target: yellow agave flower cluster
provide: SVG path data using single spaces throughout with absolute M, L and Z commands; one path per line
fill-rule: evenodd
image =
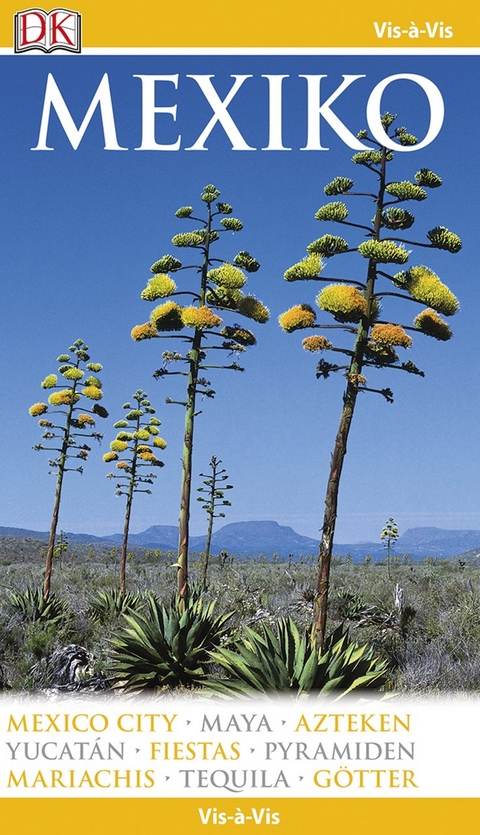
M 237 267 L 230 263 L 226 263 L 220 267 L 213 269 L 208 272 L 208 278 L 210 282 L 224 289 L 240 289 L 246 284 L 246 278 L 242 271 Z
M 412 344 L 412 339 L 400 325 L 391 323 L 385 323 L 381 324 L 375 324 L 370 331 L 370 339 L 366 347 L 365 353 L 368 358 L 375 361 L 376 364 L 383 365 L 388 365 L 396 362 L 399 358 L 393 347 L 398 347 L 409 348 Z
M 415 318 L 413 324 L 416 329 L 439 340 L 446 341 L 452 337 L 452 331 L 438 314 L 442 313 L 447 316 L 453 315 L 459 308 L 459 303 L 454 295 L 432 270 L 424 266 L 416 266 L 393 276 L 394 283 L 401 289 L 409 293 L 412 298 L 430 306 Z M 365 297 L 358 287 L 346 284 L 331 284 L 322 289 L 316 299 L 317 307 L 332 314 L 336 321 L 343 323 L 356 323 L 369 314 L 374 320 L 378 315 L 380 308 L 378 300 L 372 299 L 370 312 Z M 412 344 L 412 339 L 399 324 L 386 323 L 373 325 L 368 346 L 367 356 L 386 364 L 396 361 L 398 357 L 392 348 L 397 347 L 409 348 Z M 283 330 L 290 332 L 315 326 L 316 314 L 312 307 L 306 304 L 299 304 L 279 316 L 279 323 Z M 317 277 L 322 265 L 319 258 L 314 262 L 310 257 L 286 271 L 285 276 L 288 281 Z M 302 343 L 305 350 L 315 352 L 331 349 L 332 345 L 324 336 L 312 336 L 304 339 Z
M 168 297 L 174 293 L 176 289 L 176 282 L 164 273 L 159 273 L 150 278 L 145 289 L 141 292 L 141 298 L 148 301 L 155 301 L 156 299 Z
M 110 444 L 110 452 L 103 455 L 103 460 L 107 463 L 115 461 L 118 469 L 131 473 L 135 457 L 152 466 L 163 467 L 163 462 L 155 455 L 154 450 L 164 450 L 167 445 L 165 440 L 159 436 L 159 428 L 161 421 L 157 418 L 152 416 L 147 424 L 139 425 L 139 420 L 147 413 L 153 414 L 155 410 L 151 406 L 144 392 L 138 391 L 135 396 L 139 407 L 131 409 L 129 402 L 123 407 L 128 411 L 124 419 L 116 423 L 115 427 L 120 429 L 116 437 Z M 127 458 L 122 460 L 118 457 L 123 453 L 127 453 Z
M 297 263 L 285 271 L 284 276 L 285 280 L 289 281 L 304 280 L 310 280 L 318 277 L 323 267 L 321 256 L 315 253 L 311 253 L 301 261 Z
M 131 336 L 134 341 L 141 341 L 145 339 L 153 338 L 157 336 L 157 331 L 153 324 L 149 322 L 141 325 L 134 326 L 131 332 Z
M 58 370 L 59 374 L 73 386 L 62 390 L 57 374 L 48 374 L 40 385 L 45 389 L 59 389 L 49 394 L 48 403 L 36 403 L 28 410 L 32 416 L 38 416 L 47 412 L 49 406 L 57 407 L 74 405 L 80 401 L 82 395 L 91 400 L 98 401 L 103 397 L 101 380 L 95 374 L 102 370 L 102 364 L 89 362 L 89 357 L 87 353 L 87 347 L 80 339 L 69 349 L 77 356 L 77 361 L 73 361 L 70 354 L 62 354 L 57 359 L 61 364 Z M 88 415 L 83 414 L 76 417 L 78 427 L 83 428 L 94 425 L 95 421 Z M 86 362 L 85 368 L 92 373 L 89 377 L 85 378 L 85 373 L 79 366 L 80 362 Z M 80 384 L 84 387 L 79 389 Z
M 432 308 L 438 313 L 448 316 L 454 315 L 459 310 L 459 303 L 456 297 L 431 269 L 425 266 L 416 266 L 411 268 L 406 272 L 399 273 L 394 276 L 394 280 L 401 288 L 406 290 L 414 299 L 427 305 Z
M 320 309 L 330 312 L 338 322 L 353 323 L 359 322 L 362 316 L 366 315 L 368 311 L 366 299 L 357 287 L 344 284 L 332 284 L 324 288 L 317 296 L 316 302 Z M 283 330 L 290 332 L 295 330 L 314 326 L 316 319 L 316 313 L 310 305 L 302 304 L 293 307 L 279 316 L 279 323 Z M 306 350 L 323 350 L 325 346 L 321 349 L 308 347 L 316 343 L 307 342 Z
M 76 392 L 71 389 L 66 389 L 51 394 L 48 399 L 49 404 L 53 406 L 71 405 L 73 403 L 77 403 L 80 399 L 80 394 Z
M 340 284 L 332 284 L 324 288 L 318 295 L 316 301 L 320 309 L 330 312 L 338 321 L 354 323 L 359 322 L 362 316 L 366 315 L 368 311 L 366 299 L 358 288 L 350 285 Z
M 31 416 L 35 417 L 44 414 L 48 409 L 48 405 L 44 403 L 39 402 L 34 404 L 29 408 L 29 412 Z
M 89 383 L 82 390 L 81 394 L 89 399 L 97 401 L 103 398 L 103 394 L 99 385 L 92 383 L 85 382 Z
M 412 344 L 412 339 L 404 330 L 400 325 L 388 323 L 384 324 L 375 324 L 371 330 L 370 335 L 371 340 L 381 345 L 388 346 L 396 346 L 405 348 L 409 348 Z
M 261 324 L 265 323 L 269 320 L 270 312 L 266 306 L 253 295 L 249 295 L 243 296 L 238 301 L 237 307 L 240 314 Z
M 253 295 L 245 295 L 242 290 L 247 280 L 245 272 L 255 272 L 260 266 L 248 252 L 242 251 L 235 257 L 233 262 L 223 262 L 221 266 L 210 269 L 206 275 L 207 283 L 205 297 L 201 303 L 182 306 L 171 298 L 153 309 L 148 322 L 135 326 L 130 333 L 134 342 L 157 337 L 163 333 L 177 331 L 187 328 L 203 331 L 217 329 L 222 323 L 222 318 L 214 310 L 231 310 L 260 323 L 268 321 L 270 313 L 267 307 Z M 153 273 L 140 297 L 148 302 L 175 296 L 178 286 L 169 273 L 182 269 L 182 262 L 170 255 L 165 255 L 150 268 Z M 174 236 L 172 242 L 178 247 L 196 248 L 204 246 L 207 239 L 211 242 L 219 239 L 219 231 L 207 228 Z M 242 222 L 235 218 L 225 217 L 220 221 L 224 231 L 237 232 L 243 228 Z M 211 203 L 221 194 L 216 188 L 207 186 L 202 195 L 204 202 Z M 194 210 L 191 206 L 180 207 L 175 215 L 180 218 L 189 218 Z M 230 215 L 232 207 L 225 203 L 217 203 L 218 214 Z
M 328 350 L 332 348 L 332 343 L 328 340 L 322 334 L 317 336 L 313 336 L 307 337 L 302 341 L 302 345 L 305 350 L 312 352 L 320 352 L 324 350 Z
M 83 427 L 84 426 L 93 426 L 95 425 L 95 421 L 90 415 L 86 414 L 79 414 L 76 419 L 79 424 Z
M 316 298 L 316 306 L 332 315 L 337 322 L 344 324 L 362 324 L 358 334 L 363 340 L 356 345 L 363 346 L 364 358 L 375 366 L 390 365 L 399 359 L 395 349 L 399 347 L 407 349 L 412 345 L 412 339 L 401 325 L 387 322 L 379 322 L 380 295 L 371 297 L 362 285 L 356 286 L 343 282 L 324 287 Z M 439 314 L 450 316 L 457 312 L 459 304 L 455 296 L 430 268 L 421 265 L 408 268 L 392 276 L 379 270 L 377 275 L 388 278 L 409 297 L 427 306 L 413 321 L 413 327 L 424 334 L 443 341 L 452 338 L 452 331 Z M 442 179 L 429 169 L 422 169 L 415 174 L 415 182 L 406 181 L 386 183 L 385 191 L 395 199 L 384 203 L 380 224 L 383 228 L 394 230 L 408 229 L 416 221 L 412 214 L 396 204 L 408 200 L 423 202 L 427 197 L 426 188 L 436 188 L 442 185 Z M 286 281 L 321 280 L 324 259 L 353 250 L 343 238 L 327 234 L 307 246 L 308 256 L 288 269 L 284 275 Z M 410 241 L 381 239 L 370 237 L 355 248 L 369 263 L 369 277 L 379 264 L 406 264 L 411 253 L 404 245 Z M 318 328 L 314 309 L 309 304 L 297 304 L 279 316 L 279 325 L 287 332 L 314 327 Z M 431 247 L 455 253 L 463 247 L 460 237 L 441 225 L 426 232 Z M 314 217 L 318 220 L 356 226 L 347 220 L 349 213 L 345 203 L 335 200 L 319 208 Z M 350 178 L 338 177 L 324 187 L 325 194 L 334 197 L 349 193 L 355 184 Z M 303 348 L 310 353 L 333 349 L 332 343 L 324 336 L 307 336 L 302 342 Z M 379 151 L 371 150 L 353 155 L 352 162 L 370 167 L 380 165 L 385 158 Z M 403 128 L 398 128 L 395 133 L 400 144 L 415 144 L 418 140 Z M 347 378 L 357 386 L 366 384 L 362 375 L 354 375 L 355 381 L 347 374 Z M 394 120 L 393 114 L 385 114 L 381 123 L 388 127 Z M 411 362 L 400 366 L 411 373 L 420 373 Z M 317 369 L 322 373 L 333 367 L 321 360 Z M 387 155 L 387 162 L 393 155 Z M 385 295 L 404 295 L 396 293 Z
M 452 331 L 446 322 L 444 322 L 434 309 L 427 308 L 418 315 L 414 320 L 414 326 L 423 333 L 441 341 L 448 341 L 453 335 Z
M 222 319 L 211 310 L 208 306 L 204 305 L 199 307 L 191 306 L 183 308 L 180 313 L 182 322 L 186 327 L 194 328 L 200 330 L 217 328 L 222 323 Z
M 316 314 L 312 307 L 306 304 L 301 304 L 293 307 L 279 316 L 279 323 L 283 330 L 289 333 L 299 329 L 311 327 L 315 324 L 316 318 Z
M 180 331 L 185 327 L 200 330 L 214 329 L 222 325 L 222 318 L 207 304 L 199 306 L 191 305 L 183 307 L 173 301 L 168 301 L 156 307 L 151 314 L 151 321 L 134 327 L 131 332 L 131 337 L 136 341 L 153 338 L 162 332 Z M 236 288 L 225 287 L 218 284 L 218 293 L 210 291 L 207 299 L 213 304 L 222 308 L 235 310 L 242 315 L 264 324 L 269 318 L 269 310 L 264 304 L 252 295 L 244 295 Z

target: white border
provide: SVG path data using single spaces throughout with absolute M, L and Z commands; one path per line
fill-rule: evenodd
M 203 56 L 243 55 L 254 56 L 321 56 L 344 55 L 402 55 L 439 56 L 480 55 L 480 47 L 413 47 L 408 47 L 108 47 L 82 48 L 81 55 L 92 56 L 102 55 L 106 56 L 125 55 L 146 56 L 150 55 L 157 56 Z M 13 47 L 0 47 L 0 55 L 34 56 L 45 55 L 42 51 L 36 50 L 20 53 L 15 53 Z M 53 56 L 74 55 L 68 51 L 57 50 L 53 53 L 47 53 Z

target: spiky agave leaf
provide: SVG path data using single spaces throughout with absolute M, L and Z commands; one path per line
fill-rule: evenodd
M 42 590 L 38 588 L 27 587 L 24 591 L 13 591 L 9 593 L 8 598 L 10 608 L 14 616 L 18 617 L 23 623 L 39 621 L 58 624 L 66 617 L 68 610 L 67 603 L 54 595 L 50 595 L 46 600 L 43 596 Z
M 93 621 L 103 623 L 116 618 L 121 615 L 138 609 L 142 604 L 144 599 L 140 593 L 127 592 L 122 594 L 119 588 L 114 588 L 110 589 L 102 589 L 97 591 L 91 595 L 88 601 L 89 611 L 89 616 Z
M 360 646 L 355 642 L 350 640 L 348 632 L 341 624 L 327 639 L 324 653 L 319 660 L 319 665 L 316 679 L 320 678 L 325 680 L 319 692 L 323 694 L 333 691 L 342 690 L 337 699 L 341 698 L 356 689 L 363 689 L 370 688 L 379 689 L 387 683 L 387 663 L 376 658 L 372 649 L 365 645 Z
M 178 595 L 167 605 L 150 596 L 147 600 L 146 613 L 133 612 L 125 616 L 126 626 L 121 634 L 112 640 L 112 672 L 118 684 L 126 690 L 136 692 L 159 689 L 197 686 L 204 683 L 212 661 L 210 652 L 219 646 L 228 629 L 227 625 L 232 613 L 215 615 L 215 600 L 207 603 L 195 592 L 190 594 L 182 612 Z
M 350 640 L 347 630 L 341 625 L 327 638 L 323 654 L 319 656 L 315 643 L 307 631 L 300 633 L 291 617 L 279 619 L 276 636 L 268 626 L 264 625 L 262 633 L 247 628 L 244 639 L 232 649 L 222 647 L 211 653 L 213 660 L 221 666 L 230 678 L 210 682 L 209 689 L 215 693 L 227 697 L 241 695 L 254 697 L 260 692 L 269 696 L 289 693 L 296 698 L 309 694 L 321 696 L 333 692 L 338 699 L 355 690 L 369 688 L 380 689 L 387 682 L 387 665 L 375 657 L 372 649 Z

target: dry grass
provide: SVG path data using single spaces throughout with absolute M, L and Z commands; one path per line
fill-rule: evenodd
M 454 559 L 410 564 L 356 564 L 334 561 L 329 613 L 330 627 L 346 620 L 357 640 L 373 644 L 390 663 L 392 688 L 406 693 L 436 693 L 444 691 L 480 691 L 480 567 L 468 561 L 463 568 Z M 9 603 L 8 591 L 40 586 L 43 571 L 42 543 L 10 540 L 0 555 L 0 684 L 6 683 L 16 691 L 32 687 L 30 669 L 62 644 L 76 643 L 93 652 L 97 670 L 108 670 L 110 637 L 120 628 L 121 619 L 101 624 L 89 617 L 89 590 L 109 589 L 118 585 L 118 553 L 114 549 L 72 548 L 54 567 L 52 591 L 68 606 L 68 613 L 60 627 L 53 628 L 47 623 L 22 623 Z M 316 561 L 313 557 L 292 565 L 262 561 L 230 561 L 222 568 L 214 557 L 210 570 L 207 597 L 218 600 L 219 611 L 234 611 L 234 630 L 264 621 L 273 624 L 279 616 L 290 614 L 300 626 L 306 626 L 311 619 L 313 590 L 316 578 Z M 175 577 L 172 554 L 138 549 L 128 562 L 127 587 L 130 592 L 152 592 L 161 599 L 168 600 L 174 591 Z M 394 591 L 397 583 L 402 587 L 409 616 L 400 620 L 394 606 Z M 191 580 L 200 579 L 201 559 L 192 559 Z

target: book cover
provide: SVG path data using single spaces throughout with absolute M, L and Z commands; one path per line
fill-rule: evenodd
M 476 830 L 479 806 L 476 767 L 480 610 L 476 351 L 478 295 L 475 277 L 479 48 L 478 11 L 441 2 L 372 10 L 353 4 L 321 10 L 309 0 L 289 8 L 266 2 L 226 8 L 144 2 L 140 7 L 79 1 L 74 7 L 20 8 L 7 2 L 0 13 L 3 330 L 2 347 L 3 388 L 0 547 L 0 803 L 2 818 L 13 831 L 49 832 L 60 823 L 72 832 L 182 827 L 192 832 L 273 830 L 290 835 L 310 825 L 346 832 L 359 822 L 373 832 Z

